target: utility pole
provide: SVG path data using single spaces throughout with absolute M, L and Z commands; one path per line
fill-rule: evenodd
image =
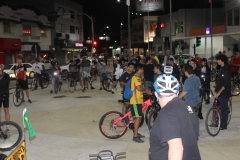
M 170 37 L 169 35 L 170 41 L 170 52 L 172 55 L 172 0 L 170 0 Z

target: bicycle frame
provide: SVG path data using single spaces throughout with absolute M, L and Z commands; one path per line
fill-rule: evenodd
M 134 124 L 135 122 L 135 120 L 132 120 L 131 113 L 131 111 L 127 112 L 123 117 L 120 117 L 114 120 L 113 125 L 113 127 L 121 126 L 125 126 L 125 123 L 118 122 L 126 118 L 128 118 L 128 120 L 133 122 Z M 144 112 L 148 107 L 152 105 L 151 99 L 149 99 L 143 103 L 142 106 L 143 106 L 142 108 L 142 112 Z M 130 123 L 126 124 L 126 127 L 130 127 L 129 126 Z

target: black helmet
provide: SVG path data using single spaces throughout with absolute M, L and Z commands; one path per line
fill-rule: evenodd
M 202 58 L 201 62 L 202 61 L 207 62 L 207 59 L 206 58 Z

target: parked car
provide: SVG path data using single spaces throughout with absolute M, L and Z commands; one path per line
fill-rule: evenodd
M 4 72 L 8 73 L 11 79 L 15 79 L 16 77 L 14 73 L 14 67 L 18 64 L 9 64 L 9 65 L 5 67 Z M 23 63 L 23 65 L 25 65 L 27 69 L 26 76 L 27 74 L 27 76 L 32 78 L 34 75 L 34 71 L 32 69 L 32 64 L 30 63 Z

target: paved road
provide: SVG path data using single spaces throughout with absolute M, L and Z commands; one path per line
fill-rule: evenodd
M 99 91 L 99 82 L 94 82 L 95 90 L 88 90 L 84 93 L 81 92 L 79 88 L 76 92 L 70 94 L 65 81 L 62 90 L 57 94 L 49 94 L 49 88 L 42 90 L 31 91 L 32 105 L 26 102 L 19 107 L 14 107 L 11 100 L 10 105 L 11 120 L 12 120 L 18 123 L 22 126 L 22 110 L 27 107 L 30 117 L 31 122 L 36 132 L 36 139 L 29 143 L 28 138 L 28 134 L 26 134 L 27 144 L 27 158 L 30 160 L 40 160 L 44 159 L 51 160 L 89 160 L 88 155 L 91 153 L 97 153 L 101 150 L 110 149 L 115 153 L 125 151 L 127 152 L 126 160 L 148 160 L 149 134 L 146 124 L 141 127 L 139 132 L 145 135 L 145 143 L 141 144 L 138 144 L 132 141 L 132 131 L 129 130 L 122 138 L 113 140 L 108 139 L 101 135 L 98 125 L 101 116 L 108 111 L 112 110 L 121 111 L 121 105 L 116 102 L 121 96 L 119 88 L 114 95 L 103 90 Z M 227 130 L 221 131 L 217 137 L 212 137 L 207 134 L 204 124 L 204 120 L 200 120 L 200 129 L 199 146 L 201 154 L 203 160 L 217 160 L 221 159 L 228 160 L 237 160 L 240 156 L 240 123 L 240 97 L 234 97 L 233 102 L 233 117 Z M 203 112 L 205 115 L 210 105 L 203 105 Z M 80 96 L 89 96 L 92 98 L 80 98 Z M 57 98 L 57 96 L 65 96 L 61 98 Z

